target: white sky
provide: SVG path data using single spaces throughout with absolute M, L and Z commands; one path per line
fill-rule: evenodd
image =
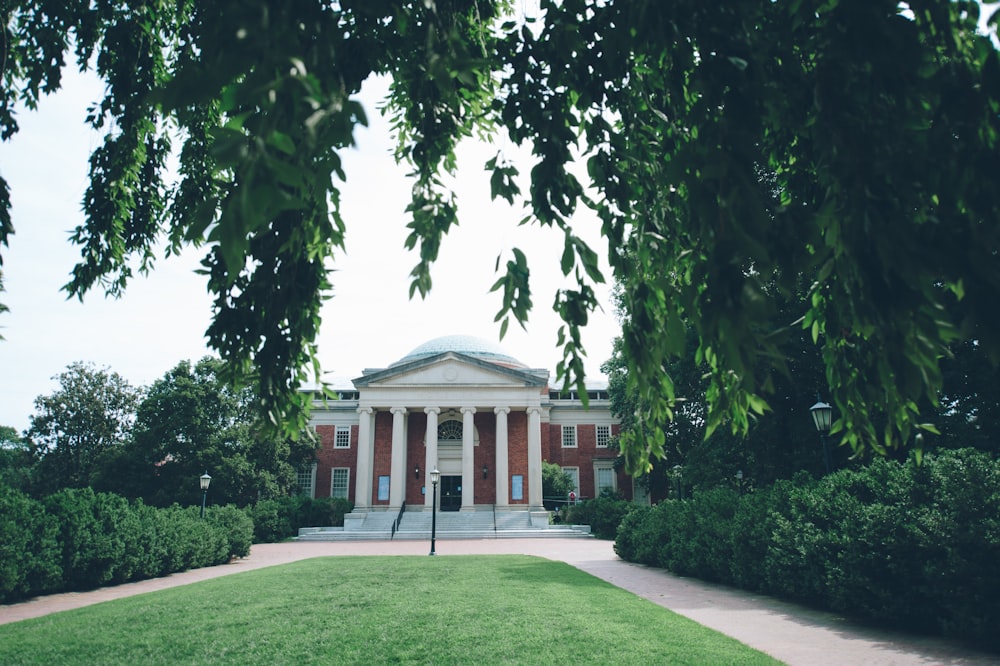
M 202 254 L 197 250 L 159 262 L 149 278 L 135 277 L 122 300 L 112 300 L 95 290 L 80 303 L 61 292 L 80 253 L 67 237 L 82 220 L 81 201 L 86 188 L 88 156 L 103 138 L 83 125 L 87 105 L 101 97 L 98 81 L 66 72 L 63 91 L 43 100 L 38 111 L 19 115 L 21 130 L 10 143 L 0 144 L 0 171 L 10 184 L 15 234 L 2 252 L 5 291 L 0 298 L 10 309 L 0 320 L 0 424 L 22 430 L 28 427 L 35 397 L 55 391 L 53 377 L 77 360 L 112 369 L 137 386 L 148 385 L 184 359 L 196 360 L 210 352 L 204 338 L 211 311 L 204 278 L 193 273 Z M 562 354 L 555 348 L 559 320 L 551 308 L 556 289 L 563 284 L 558 264 L 563 238 L 553 230 L 517 226 L 523 211 L 490 201 L 488 175 L 481 166 L 497 149 L 483 146 L 465 147 L 458 185 L 460 225 L 445 240 L 433 272 L 434 288 L 426 301 L 408 299 L 409 273 L 417 259 L 402 247 L 407 234 L 404 210 L 410 186 L 392 158 L 389 130 L 373 104 L 381 96 L 366 90 L 365 105 L 372 128 L 357 132 L 358 148 L 344 155 L 348 182 L 342 185 L 342 208 L 347 224 L 347 254 L 336 257 L 333 298 L 325 304 L 318 351 L 325 371 L 335 378 L 356 378 L 364 367 L 385 367 L 427 340 L 443 335 L 468 334 L 498 342 L 499 324 L 492 322 L 500 304 L 500 294 L 489 294 L 497 255 L 517 245 L 527 254 L 531 268 L 534 311 L 526 333 L 513 323 L 501 344 L 507 352 L 531 367 L 554 369 Z M 584 332 L 588 377 L 596 378 L 620 329 L 612 314 L 609 283 L 598 288 L 604 307 Z M 575 228 L 602 257 L 606 252 L 596 219 L 584 214 L 574 221 Z M 531 168 L 521 155 L 522 173 Z M 514 147 L 503 145 L 511 157 Z

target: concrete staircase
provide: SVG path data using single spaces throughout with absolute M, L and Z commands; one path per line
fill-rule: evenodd
M 454 512 L 437 512 L 435 535 L 436 539 L 548 538 L 591 538 L 590 526 L 548 525 L 548 512 L 542 511 L 512 510 L 503 511 L 478 510 Z M 370 511 L 366 513 L 352 513 L 345 517 L 345 527 L 316 527 L 300 528 L 297 540 L 306 541 L 389 540 L 430 540 L 432 515 L 421 508 L 404 512 L 398 530 L 393 534 L 392 525 L 398 513 L 394 511 Z

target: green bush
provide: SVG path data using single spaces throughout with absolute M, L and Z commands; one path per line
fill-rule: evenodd
M 239 509 L 232 505 L 211 507 L 206 513 L 206 519 L 213 525 L 219 528 L 226 537 L 227 543 L 227 557 L 230 559 L 234 557 L 245 557 L 249 554 L 254 532 L 254 525 L 252 519 L 246 511 Z
M 641 506 L 634 509 L 625 516 L 619 526 L 614 547 L 615 551 L 622 559 L 652 566 L 660 566 L 657 558 L 659 546 L 662 542 L 663 535 L 667 533 L 666 526 L 661 524 L 668 514 L 666 502 L 652 507 Z
M 57 535 L 58 526 L 54 517 L 45 513 L 42 503 L 16 491 L 0 485 L 0 601 L 15 599 L 59 589 L 62 580 L 61 557 Z
M 593 534 L 597 537 L 603 539 L 615 539 L 619 525 L 624 517 L 637 506 L 633 502 L 610 496 L 603 496 L 566 507 L 564 522 L 568 524 L 589 525 Z
M 335 526 L 343 526 L 345 515 L 353 510 L 353 503 L 343 498 L 309 498 L 302 496 L 291 496 L 262 500 L 248 510 L 253 520 L 254 543 L 265 543 L 278 542 L 296 536 L 300 527 Z
M 253 539 L 255 543 L 271 543 L 281 541 L 295 535 L 292 526 L 292 508 L 288 498 L 268 499 L 260 501 L 249 509 L 253 522 Z
M 11 489 L 0 487 L 0 603 L 54 591 L 84 589 L 167 574 L 191 568 L 226 563 L 232 557 L 248 554 L 253 524 L 244 513 L 232 507 L 217 507 L 202 521 L 197 507 L 156 509 L 137 501 L 133 503 L 113 494 L 95 493 L 90 489 L 64 489 L 39 502 Z
M 1000 567 L 1000 463 L 985 452 L 961 450 L 926 455 L 921 465 L 879 460 L 859 470 L 842 470 L 817 481 L 804 474 L 741 497 L 726 489 L 701 493 L 686 501 L 671 500 L 630 514 L 622 521 L 615 550 L 624 559 L 662 567 L 680 574 L 695 576 L 808 603 L 876 622 L 918 632 L 931 632 L 1000 647 L 995 627 L 1000 625 Z
M 344 515 L 353 511 L 353 503 L 344 498 L 325 497 L 312 499 L 299 497 L 300 503 L 292 521 L 293 530 L 297 533 L 299 527 L 309 527 L 344 526 Z
M 65 587 L 72 590 L 97 587 L 112 581 L 114 569 L 122 559 L 124 551 L 114 532 L 106 528 L 115 522 L 117 516 L 112 515 L 118 507 L 106 503 L 99 508 L 97 497 L 91 488 L 69 488 L 58 491 L 44 499 L 46 511 L 55 518 L 59 526 L 58 538 L 61 546 L 63 579 Z

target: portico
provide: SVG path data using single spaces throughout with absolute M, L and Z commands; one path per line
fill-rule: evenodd
M 547 396 L 547 373 L 503 366 L 452 351 L 402 362 L 389 368 L 368 373 L 353 382 L 360 392 L 358 404 L 357 480 L 355 496 L 356 511 L 377 507 L 397 511 L 405 502 L 410 509 L 421 505 L 431 510 L 430 471 L 437 466 L 443 477 L 443 489 L 461 496 L 455 507 L 464 511 L 475 510 L 476 506 L 541 508 L 541 429 L 542 399 Z M 446 511 L 453 506 L 442 504 Z

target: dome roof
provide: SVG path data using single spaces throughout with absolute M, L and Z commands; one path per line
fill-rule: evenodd
M 427 341 L 414 349 L 393 365 L 398 365 L 448 352 L 454 352 L 507 367 L 526 368 L 524 364 L 506 353 L 498 344 L 477 337 L 466 335 L 448 335 Z

